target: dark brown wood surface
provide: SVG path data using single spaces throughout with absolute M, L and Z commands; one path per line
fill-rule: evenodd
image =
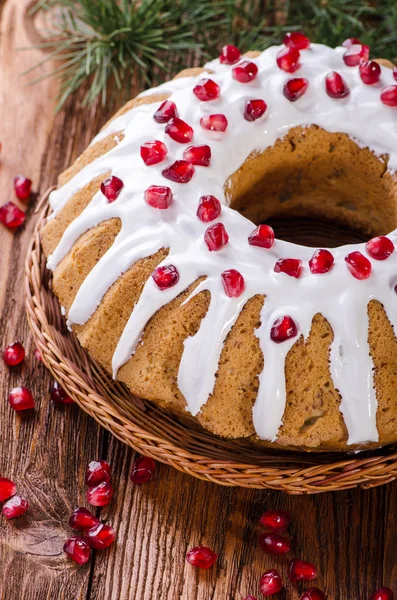
M 266 557 L 258 547 L 259 517 L 269 507 L 283 507 L 292 514 L 293 555 L 313 561 L 319 568 L 318 586 L 326 589 L 328 600 L 367 600 L 372 592 L 383 583 L 397 590 L 397 483 L 368 491 L 358 490 L 314 496 L 292 497 L 276 492 L 223 488 L 198 481 L 160 464 L 155 479 L 147 485 L 135 488 L 128 480 L 134 453 L 111 437 L 74 405 L 55 409 L 49 399 L 51 377 L 33 356 L 34 349 L 24 313 L 23 266 L 27 246 L 34 224 L 36 194 L 30 203 L 26 225 L 15 234 L 0 228 L 0 348 L 18 338 L 25 344 L 29 355 L 22 366 L 10 369 L 0 363 L 0 475 L 12 478 L 32 505 L 28 515 L 12 523 L 0 517 L 0 600 L 88 599 L 93 600 L 243 600 L 248 593 L 260 597 L 258 586 L 260 575 L 267 569 L 278 566 L 285 577 L 286 561 Z M 31 88 L 21 73 L 40 59 L 38 51 L 18 51 L 19 47 L 29 44 L 23 19 L 25 3 L 21 0 L 0 1 L 1 36 L 0 41 L 0 139 L 2 146 L 0 161 L 0 204 L 13 198 L 12 177 L 19 171 L 32 178 L 37 196 L 55 181 L 57 174 L 79 154 L 109 115 L 98 105 L 86 110 L 81 105 L 82 93 L 75 96 L 56 118 L 53 113 L 58 84 L 48 79 Z M 88 565 L 79 568 L 65 559 L 61 548 L 70 531 L 67 524 L 70 511 L 79 504 L 85 504 L 84 471 L 89 460 L 102 457 L 113 465 L 115 496 L 108 508 L 100 510 L 101 518 L 108 519 L 118 530 L 117 544 L 105 552 L 96 554 Z M 8 389 L 20 384 L 30 386 L 38 404 L 34 414 L 19 416 L 12 411 L 6 400 Z M 218 563 L 208 572 L 197 571 L 184 561 L 186 550 L 196 544 L 207 544 L 219 553 Z M 289 584 L 278 597 L 283 600 L 299 600 L 300 594 Z M 51 67 L 47 65 L 41 68 L 41 74 Z

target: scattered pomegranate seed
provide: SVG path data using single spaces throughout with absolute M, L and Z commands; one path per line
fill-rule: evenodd
M 33 396 L 31 392 L 28 388 L 24 387 L 16 387 L 11 390 L 9 394 L 8 399 L 9 403 L 14 410 L 19 411 L 29 410 L 34 408 L 35 404 Z
M 216 99 L 220 96 L 220 88 L 218 84 L 212 80 L 208 78 L 201 80 L 193 89 L 194 95 L 200 100 L 205 102 Z
M 295 583 L 303 581 L 309 581 L 314 580 L 317 576 L 317 571 L 316 567 L 312 563 L 298 559 L 295 559 L 290 562 L 288 570 L 288 576 L 291 582 Z
M 291 519 L 290 515 L 287 511 L 280 509 L 274 509 L 265 512 L 260 519 L 260 523 L 266 527 L 266 528 L 276 532 L 281 533 L 285 531 L 291 523 Z
M 390 86 L 386 87 L 382 90 L 380 98 L 383 104 L 384 104 L 391 107 L 397 107 L 397 85 L 392 85 L 394 86 Z
M 302 50 L 306 49 L 310 47 L 310 42 L 308 38 L 304 34 L 300 32 L 290 32 L 285 35 L 283 42 L 288 47 L 297 49 L 298 50 Z
M 60 385 L 57 381 L 54 381 L 53 385 L 50 392 L 50 396 L 52 400 L 55 404 L 71 404 L 75 402 L 66 392 Z
M 19 175 L 13 178 L 14 190 L 16 195 L 18 199 L 25 201 L 30 197 L 31 191 L 32 181 L 29 179 L 21 175 Z
M 115 541 L 116 537 L 116 533 L 113 527 L 100 523 L 92 528 L 86 531 L 84 535 L 84 539 L 89 546 L 98 550 L 102 550 L 108 547 Z
M 204 235 L 204 240 L 208 247 L 209 251 L 218 251 L 222 248 L 228 243 L 229 237 L 223 223 L 217 223 L 208 227 Z
M 75 562 L 80 565 L 87 563 L 90 557 L 91 550 L 87 543 L 83 539 L 76 536 L 71 536 L 65 543 L 63 547 L 64 552 L 69 558 Z
M 216 561 L 218 556 L 214 551 L 207 547 L 203 546 L 198 546 L 191 549 L 186 555 L 186 561 L 193 566 L 198 568 L 208 570 Z
M 13 496 L 16 494 L 17 488 L 14 482 L 6 478 L 0 477 L 0 502 L 4 501 Z
M 42 362 L 42 356 L 40 352 L 37 348 L 35 348 L 34 353 L 34 358 L 38 361 Z
M 379 260 L 384 260 L 388 258 L 394 251 L 394 245 L 392 241 L 388 238 L 384 236 L 380 236 L 370 239 L 366 244 L 366 250 L 369 255 L 374 259 Z
M 273 246 L 275 237 L 273 229 L 269 226 L 265 224 L 261 224 L 255 228 L 253 232 L 249 235 L 248 239 L 248 243 L 251 245 L 269 249 Z
M 172 118 L 177 117 L 177 108 L 174 102 L 169 100 L 165 100 L 160 106 L 154 114 L 153 117 L 155 121 L 161 124 L 166 123 Z
M 152 276 L 156 284 L 160 290 L 165 290 L 177 284 L 179 280 L 179 273 L 175 266 L 171 264 L 172 265 L 165 265 L 158 267 L 153 271 Z
M 154 460 L 150 457 L 144 456 L 140 456 L 134 460 L 133 466 L 131 474 L 131 481 L 135 484 L 141 484 L 148 483 L 152 478 L 156 468 L 156 464 Z
M 171 165 L 163 170 L 162 173 L 163 177 L 175 182 L 179 183 L 184 184 L 189 182 L 193 176 L 195 171 L 194 166 L 189 162 L 185 160 L 177 160 Z
M 192 164 L 195 165 L 208 167 L 210 165 L 211 155 L 211 148 L 207 145 L 201 145 L 197 146 L 191 146 L 186 149 L 183 153 L 183 158 Z
M 394 600 L 394 594 L 392 590 L 388 587 L 382 587 L 373 594 L 370 598 L 370 600 Z
M 173 117 L 166 126 L 165 131 L 173 140 L 181 144 L 188 143 L 192 140 L 194 133 L 192 127 L 178 117 Z
M 303 96 L 307 89 L 309 84 L 308 80 L 305 78 L 292 78 L 287 81 L 284 86 L 283 91 L 284 96 L 290 101 L 293 102 L 297 100 L 302 96 Z
M 25 350 L 23 346 L 20 342 L 14 342 L 7 346 L 3 351 L 2 356 L 5 363 L 9 366 L 15 366 L 19 364 L 24 360 L 25 356 Z
M 267 105 L 265 101 L 261 99 L 254 99 L 246 102 L 244 112 L 244 118 L 248 121 L 252 122 L 262 117 L 267 109 Z
M 97 461 L 91 461 L 88 465 L 85 475 L 85 484 L 88 486 L 94 486 L 98 485 L 103 482 L 110 482 L 111 478 L 111 469 L 110 465 L 107 461 L 103 460 Z
M 326 597 L 324 592 L 318 588 L 310 588 L 305 592 L 301 598 L 301 600 L 326 600 Z
M 359 65 L 361 61 L 368 61 L 369 55 L 369 50 L 370 52 L 369 46 L 365 45 L 357 44 L 353 44 L 348 48 L 343 56 L 343 59 L 346 65 L 351 67 Z
M 347 38 L 341 45 L 344 47 L 349 48 L 353 45 L 360 44 L 361 44 L 361 41 L 359 39 L 355 38 Z
M 226 295 L 230 297 L 239 297 L 243 292 L 245 288 L 245 284 L 243 276 L 238 271 L 234 269 L 229 269 L 231 270 L 224 271 L 221 275 L 223 285 Z
M 210 222 L 218 218 L 221 213 L 221 204 L 219 200 L 215 196 L 211 195 L 205 195 L 200 198 L 197 213 L 198 218 L 203 222 Z
M 357 279 L 362 280 L 366 279 L 370 276 L 372 267 L 370 262 L 362 253 L 358 251 L 354 251 L 346 256 L 345 259 L 348 268 L 352 275 Z
M 147 166 L 153 165 L 163 161 L 168 153 L 168 149 L 166 145 L 162 142 L 158 140 L 155 140 L 144 143 L 140 148 L 140 154 L 142 159 Z
M 280 50 L 277 55 L 276 59 L 278 67 L 284 71 L 291 73 L 295 72 L 299 68 L 300 64 L 299 62 L 300 56 L 299 51 L 295 48 L 286 47 Z
M 336 99 L 343 98 L 349 95 L 350 91 L 346 83 L 339 73 L 334 71 L 327 74 L 325 80 L 326 91 L 329 96 Z
M 111 176 L 103 181 L 101 184 L 101 191 L 107 199 L 109 203 L 111 203 L 116 200 L 124 186 L 123 182 L 119 178 L 115 176 Z
M 377 62 L 373 61 L 361 62 L 359 66 L 359 71 L 361 79 L 365 84 L 370 85 L 377 83 L 379 81 L 381 74 L 381 67 Z
M 302 267 L 302 261 L 298 259 L 288 258 L 284 259 L 279 259 L 276 263 L 273 270 L 277 273 L 284 273 L 292 277 L 299 278 L 301 273 Z
M 322 274 L 326 273 L 330 271 L 334 263 L 334 258 L 331 252 L 325 249 L 320 249 L 315 251 L 312 257 L 309 261 L 309 266 L 311 273 L 316 274 Z
M 227 128 L 228 124 L 227 118 L 222 114 L 213 114 L 208 116 L 200 118 L 200 123 L 201 127 L 210 131 L 224 132 Z
M 273 324 L 271 328 L 270 335 L 271 339 L 276 343 L 281 343 L 296 336 L 298 333 L 298 328 L 294 320 L 290 316 L 286 315 L 286 316 L 278 318 Z
M 77 507 L 73 512 L 69 520 L 69 524 L 71 528 L 78 530 L 83 532 L 96 526 L 99 524 L 99 520 L 87 509 L 83 507 Z
M 172 201 L 173 197 L 172 192 L 170 188 L 166 186 L 157 186 L 153 185 L 148 187 L 144 193 L 144 198 L 145 202 L 154 208 L 161 209 L 167 209 L 170 205 Z
M 260 534 L 259 539 L 259 543 L 262 549 L 265 553 L 279 555 L 284 555 L 290 551 L 290 541 L 287 537 L 282 536 L 275 532 Z
M 225 64 L 231 65 L 237 63 L 240 58 L 241 54 L 240 50 L 236 47 L 232 45 L 225 45 L 222 49 L 219 57 L 220 63 Z
M 27 511 L 29 507 L 28 501 L 20 496 L 16 495 L 11 498 L 3 505 L 2 510 L 2 514 L 8 519 L 12 519 L 24 515 Z
M 16 228 L 21 226 L 24 222 L 26 217 L 25 213 L 21 210 L 12 202 L 9 202 L 0 207 L 0 222 L 4 224 L 7 228 Z
M 281 577 L 279 573 L 276 569 L 272 569 L 265 572 L 262 576 L 260 580 L 260 590 L 262 594 L 267 597 L 277 593 L 281 590 L 283 586 Z
M 250 82 L 256 78 L 258 72 L 258 68 L 256 64 L 251 61 L 247 60 L 243 60 L 242 62 L 235 66 L 232 70 L 232 78 L 241 83 L 246 83 Z
M 86 494 L 87 500 L 91 505 L 99 507 L 107 505 L 110 501 L 113 495 L 113 489 L 110 483 L 104 481 L 96 486 L 89 487 Z

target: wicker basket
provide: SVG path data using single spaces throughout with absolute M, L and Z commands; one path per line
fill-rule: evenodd
M 75 336 L 67 330 L 58 302 L 51 290 L 51 274 L 46 270 L 44 257 L 40 243 L 40 233 L 48 213 L 47 192 L 36 211 L 39 215 L 26 260 L 26 304 L 29 323 L 37 346 L 48 369 L 78 405 L 120 440 L 140 452 L 198 478 L 227 486 L 238 486 L 252 488 L 271 488 L 285 491 L 291 494 L 314 493 L 359 487 L 368 488 L 388 483 L 397 477 L 397 447 L 390 446 L 374 452 L 351 456 L 344 454 L 284 453 L 267 450 L 258 450 L 247 443 L 238 441 L 228 442 L 197 428 L 186 425 L 149 402 L 134 397 L 125 386 L 112 380 L 106 371 L 97 365 L 80 346 Z M 311 231 L 304 231 L 307 239 Z

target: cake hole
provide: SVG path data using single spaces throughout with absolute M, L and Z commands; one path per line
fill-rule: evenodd
M 367 238 L 365 234 L 334 222 L 308 218 L 300 218 L 271 218 L 266 222 L 273 227 L 277 238 L 289 242 L 311 247 L 320 248 L 322 247 L 331 248 L 346 244 L 366 242 Z

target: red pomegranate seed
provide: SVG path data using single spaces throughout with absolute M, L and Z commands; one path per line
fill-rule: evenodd
M 110 465 L 107 461 L 103 460 L 97 461 L 91 461 L 88 465 L 85 475 L 85 484 L 88 486 L 95 486 L 103 482 L 110 482 L 111 478 L 111 469 Z
M 360 62 L 359 71 L 361 79 L 365 84 L 370 85 L 377 83 L 379 81 L 381 74 L 381 66 L 376 62 L 374 61 Z
M 84 539 L 89 546 L 98 550 L 102 550 L 108 547 L 115 541 L 116 537 L 116 533 L 113 527 L 100 523 L 99 524 L 85 532 Z
M 373 594 L 370 598 L 370 600 L 394 600 L 394 594 L 392 590 L 388 587 L 382 587 Z
M 218 84 L 212 80 L 208 78 L 201 80 L 193 89 L 194 95 L 200 100 L 205 102 L 216 99 L 220 96 L 220 88 Z
M 141 456 L 136 458 L 134 462 L 130 477 L 132 482 L 139 485 L 141 484 L 148 483 L 152 478 L 156 468 L 156 464 L 154 460 L 150 457 L 145 456 Z
M 245 596 L 244 600 L 257 600 L 257 598 L 251 595 L 250 595 L 246 597 Z
M 11 498 L 3 505 L 2 510 L 2 514 L 8 519 L 12 519 L 24 515 L 27 511 L 29 507 L 28 501 L 20 496 L 16 495 Z
M 290 32 L 285 35 L 283 42 L 288 47 L 297 49 L 298 50 L 302 50 L 306 49 L 310 47 L 310 42 L 308 38 L 304 34 L 300 32 Z
M 322 274 L 326 273 L 330 271 L 334 263 L 334 258 L 331 252 L 325 249 L 320 249 L 315 251 L 312 257 L 309 261 L 309 266 L 311 273 L 316 274 Z
M 173 140 L 181 144 L 188 143 L 192 140 L 193 136 L 193 131 L 192 127 L 178 117 L 173 117 L 166 126 L 165 131 Z
M 347 38 L 341 45 L 344 47 L 349 48 L 353 45 L 360 44 L 361 44 L 361 41 L 359 39 L 355 38 Z
M 290 514 L 286 511 L 281 509 L 273 509 L 265 512 L 260 519 L 260 523 L 272 531 L 280 533 L 284 532 L 290 524 L 291 520 Z
M 29 179 L 21 175 L 17 175 L 13 180 L 15 193 L 18 199 L 25 201 L 30 197 L 31 191 L 32 181 Z
M 9 403 L 13 409 L 17 411 L 21 411 L 33 409 L 35 405 L 34 398 L 31 392 L 28 388 L 24 387 L 16 387 L 11 390 L 9 394 L 8 399 Z
M 52 400 L 55 404 L 71 404 L 75 402 L 66 392 L 60 385 L 57 381 L 54 381 L 53 385 L 50 392 L 50 396 Z
M 244 118 L 248 121 L 252 122 L 262 117 L 267 109 L 267 105 L 265 101 L 261 99 L 254 99 L 246 102 L 244 112 Z
M 385 88 L 382 90 L 380 98 L 383 104 L 384 104 L 391 107 L 397 107 L 397 85 L 392 85 L 394 86 L 389 86 Z
M 24 360 L 25 356 L 25 350 L 23 346 L 20 342 L 14 342 L 7 346 L 3 351 L 2 356 L 5 363 L 9 366 L 15 366 L 19 364 Z
M 384 260 L 388 258 L 394 251 L 394 245 L 392 241 L 388 238 L 384 236 L 380 236 L 370 239 L 366 244 L 366 250 L 369 255 L 374 259 L 379 260 Z
M 153 165 L 163 161 L 168 153 L 168 149 L 166 145 L 162 142 L 158 140 L 152 140 L 154 141 L 149 141 L 140 146 L 140 151 L 141 157 L 144 162 L 147 166 Z
M 169 100 L 165 100 L 160 106 L 154 114 L 153 118 L 157 122 L 162 124 L 168 122 L 172 118 L 177 117 L 177 109 L 175 103 Z
M 172 265 L 165 265 L 158 267 L 153 271 L 152 276 L 156 284 L 160 290 L 165 290 L 177 284 L 179 280 L 179 273 L 175 266 L 171 264 Z
M 279 573 L 276 569 L 272 569 L 265 572 L 262 576 L 260 580 L 260 590 L 262 594 L 267 597 L 273 595 L 277 593 L 281 590 L 283 586 L 281 577 Z
M 295 583 L 303 581 L 309 581 L 314 580 L 317 576 L 317 571 L 316 567 L 312 563 L 298 559 L 295 559 L 290 562 L 288 570 L 288 576 L 291 582 Z
M 69 520 L 69 524 L 71 528 L 78 530 L 83 532 L 96 526 L 99 524 L 99 520 L 87 509 L 83 507 L 77 507 L 73 512 Z
M 292 277 L 299 278 L 301 273 L 302 267 L 302 261 L 298 259 L 288 258 L 284 259 L 279 259 L 276 263 L 273 270 L 277 273 L 284 273 Z
M 349 95 L 350 91 L 346 83 L 339 73 L 334 71 L 327 74 L 325 81 L 326 91 L 329 96 L 336 99 L 343 98 Z
M 223 132 L 227 129 L 228 123 L 227 118 L 222 114 L 214 114 L 206 116 L 200 119 L 200 124 L 202 128 L 212 131 Z
M 88 503 L 92 504 L 91 505 L 99 507 L 107 505 L 110 501 L 113 495 L 113 489 L 110 483 L 104 481 L 96 486 L 89 487 L 86 494 Z
M 290 551 L 290 541 L 287 537 L 282 536 L 275 532 L 271 532 L 259 535 L 259 543 L 262 549 L 265 553 L 279 555 L 284 555 Z
M 35 348 L 34 353 L 34 358 L 38 361 L 42 362 L 42 356 L 40 352 L 37 348 Z
M 348 48 L 343 56 L 343 60 L 347 66 L 355 66 L 359 65 L 361 61 L 368 61 L 369 55 L 369 50 L 370 52 L 369 46 L 358 44 L 353 44 Z
M 0 502 L 4 501 L 13 496 L 16 494 L 17 488 L 14 482 L 6 478 L 0 477 Z
M 231 65 L 237 63 L 240 58 L 241 54 L 240 50 L 236 47 L 232 45 L 225 45 L 222 49 L 219 57 L 220 63 L 225 64 Z
M 71 536 L 65 543 L 63 547 L 64 552 L 69 558 L 75 562 L 80 565 L 87 563 L 90 557 L 90 553 L 91 551 L 88 545 L 83 539 L 76 536 Z
M 372 267 L 370 262 L 362 253 L 358 251 L 354 251 L 346 256 L 345 259 L 348 268 L 352 275 L 357 279 L 362 280 L 366 279 L 370 276 Z
M 0 207 L 0 222 L 4 224 L 7 228 L 16 228 L 21 226 L 24 222 L 26 217 L 25 213 L 21 210 L 12 202 L 9 202 Z
M 166 186 L 157 186 L 153 185 L 148 187 L 144 193 L 144 198 L 145 202 L 154 208 L 161 209 L 167 209 L 170 205 L 172 201 L 173 197 L 172 192 L 170 188 Z
M 215 196 L 211 195 L 205 195 L 200 198 L 197 213 L 198 218 L 203 222 L 210 222 L 218 218 L 221 213 L 221 204 L 219 200 Z
M 183 153 L 183 158 L 192 164 L 195 165 L 208 167 L 210 165 L 211 157 L 211 148 L 207 145 L 201 145 L 197 146 L 191 146 L 186 149 Z
M 295 72 L 299 68 L 300 64 L 299 62 L 300 56 L 299 51 L 295 48 L 286 47 L 280 50 L 277 55 L 276 59 L 278 67 L 284 71 L 291 73 Z
M 179 183 L 184 184 L 189 182 L 193 176 L 195 171 L 194 166 L 189 162 L 185 160 L 177 160 L 171 165 L 163 170 L 162 173 L 163 177 L 175 182 Z
M 301 600 L 326 600 L 326 597 L 324 592 L 318 588 L 310 588 L 305 592 L 301 598 Z
M 299 99 L 306 91 L 308 87 L 309 83 L 307 79 L 303 78 L 292 78 L 287 81 L 284 86 L 283 91 L 284 96 L 290 101 L 293 102 Z
M 273 229 L 269 225 L 261 224 L 255 228 L 248 238 L 248 243 L 251 245 L 269 249 L 273 246 L 275 237 Z
M 224 271 L 221 275 L 223 285 L 225 292 L 228 297 L 239 297 L 243 292 L 245 288 L 245 284 L 243 276 L 238 271 L 234 269 L 229 269 L 231 270 Z
M 119 178 L 115 176 L 111 176 L 103 181 L 101 185 L 101 191 L 107 199 L 109 203 L 111 203 L 116 200 L 124 186 L 123 182 Z
M 298 334 L 298 330 L 297 326 L 295 322 L 290 316 L 286 315 L 286 316 L 278 318 L 273 324 L 270 332 L 270 336 L 272 340 L 276 343 L 281 343 L 289 339 L 294 337 Z
M 204 235 L 204 240 L 208 247 L 209 251 L 218 251 L 222 248 L 228 243 L 229 237 L 223 223 L 217 223 L 208 227 Z
M 251 61 L 247 60 L 243 60 L 242 62 L 235 66 L 232 70 L 232 78 L 241 83 L 246 83 L 250 82 L 256 78 L 258 72 L 258 68 L 256 64 Z
M 203 546 L 198 546 L 191 549 L 186 555 L 186 561 L 193 566 L 198 568 L 208 570 L 216 561 L 218 556 L 214 551 L 207 547 Z

